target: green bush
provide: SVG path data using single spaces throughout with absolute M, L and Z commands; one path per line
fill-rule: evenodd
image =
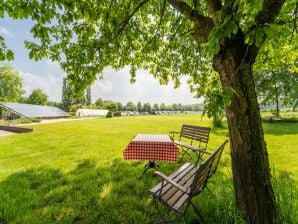
M 36 118 L 29 118 L 31 119 L 27 118 L 21 118 L 14 120 L 10 123 L 13 124 L 25 124 L 29 123 L 40 122 L 40 119 Z
M 109 111 L 106 116 L 106 118 L 112 118 L 113 116 L 112 112 L 110 111 Z
M 80 104 L 75 104 L 70 106 L 69 112 L 73 117 L 75 115 L 77 110 L 80 109 L 84 108 L 84 105 Z

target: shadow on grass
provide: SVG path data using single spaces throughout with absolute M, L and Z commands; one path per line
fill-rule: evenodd
M 156 216 L 154 209 L 151 209 L 151 199 L 148 190 L 152 185 L 150 178 L 144 178 L 140 181 L 140 170 L 129 164 L 116 160 L 104 167 L 96 167 L 95 163 L 88 160 L 79 164 L 75 170 L 65 174 L 56 169 L 48 169 L 44 168 L 28 170 L 16 173 L 10 176 L 4 181 L 0 183 L 0 223 L 108 223 L 151 223 Z
M 265 134 L 274 135 L 293 135 L 298 134 L 298 121 L 294 122 L 280 121 L 276 122 L 272 122 L 274 123 L 267 122 L 263 122 L 263 126 Z
M 121 160 L 114 160 L 102 166 L 96 166 L 96 163 L 90 160 L 80 162 L 77 167 L 72 171 L 65 173 L 57 169 L 44 168 L 27 170 L 15 173 L 0 183 L 0 224 L 13 223 L 153 223 L 158 219 L 158 215 L 153 204 L 149 191 L 159 180 L 151 177 L 151 171 L 142 176 L 142 164 L 138 162 L 133 162 L 129 163 Z M 236 210 L 234 202 L 234 196 L 231 177 L 227 172 L 223 172 L 221 169 L 230 163 L 224 160 L 220 164 L 217 173 L 211 180 L 208 185 L 211 192 L 206 191 L 195 198 L 194 203 L 198 205 L 205 219 L 206 223 L 243 223 Z M 160 168 L 167 174 L 173 172 L 179 164 L 162 163 Z M 191 209 L 183 223 L 196 223 L 196 216 Z M 285 200 L 284 195 L 281 200 Z M 287 217 L 289 221 L 292 217 Z
M 265 134 L 276 135 L 293 135 L 298 134 L 298 119 L 294 119 L 296 120 L 286 120 L 276 121 L 272 123 L 271 123 L 268 121 L 262 121 L 262 124 Z M 226 122 L 225 122 L 223 126 L 224 127 L 213 127 L 211 131 L 211 133 L 215 135 L 229 137 L 228 128 L 228 126 Z

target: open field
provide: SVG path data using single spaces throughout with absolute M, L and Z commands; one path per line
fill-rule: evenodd
M 161 116 L 120 117 L 111 119 L 99 118 L 67 122 L 33 125 L 34 133 L 14 135 L 0 138 L 0 223 L 152 223 L 157 219 L 158 215 L 154 207 L 149 191 L 159 180 L 152 177 L 149 171 L 142 177 L 143 167 L 146 161 L 123 161 L 123 151 L 133 136 L 139 133 L 155 133 L 166 134 L 172 130 L 179 130 L 182 124 L 186 123 L 203 126 L 210 126 L 211 121 L 207 119 L 201 120 L 201 115 L 163 115 Z M 298 195 L 296 186 L 298 181 L 298 123 L 276 123 L 264 123 L 265 136 L 267 143 L 273 178 L 274 187 L 284 223 L 298 223 Z M 225 149 L 218 171 L 208 186 L 212 194 L 207 191 L 195 198 L 194 202 L 200 208 L 207 223 L 242 223 L 235 209 L 228 145 Z M 213 129 L 208 147 L 210 151 L 214 149 L 228 136 L 227 129 Z M 160 162 L 160 170 L 168 175 L 186 161 L 188 157 L 176 164 Z M 191 209 L 184 222 L 188 223 L 196 217 Z

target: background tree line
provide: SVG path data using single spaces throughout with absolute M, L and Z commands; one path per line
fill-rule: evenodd
M 66 78 L 63 79 L 62 96 L 61 102 L 48 101 L 48 95 L 41 89 L 33 89 L 31 93 L 28 97 L 24 96 L 23 82 L 19 72 L 9 64 L 3 63 L 0 66 L 0 101 L 18 102 L 31 104 L 56 106 L 66 111 L 75 113 L 76 110 L 81 108 L 100 109 L 107 109 L 112 112 L 119 111 L 129 111 L 146 112 L 150 113 L 154 111 L 204 111 L 209 117 L 213 117 L 214 123 L 213 125 L 217 126 L 224 114 L 224 107 L 217 107 L 213 105 L 224 105 L 228 98 L 219 91 L 215 94 L 214 89 L 211 94 L 205 94 L 205 103 L 184 105 L 180 103 L 175 103 L 170 105 L 154 103 L 154 104 L 138 102 L 137 104 L 130 102 L 123 106 L 121 102 L 116 102 L 108 100 L 104 100 L 100 98 L 96 100 L 95 104 L 92 104 L 90 85 L 82 95 L 76 95 L 73 91 L 68 83 Z M 298 77 L 297 68 L 284 65 L 281 69 L 274 71 L 264 70 L 255 74 L 256 88 L 258 95 L 260 105 L 276 105 L 275 114 L 279 115 L 280 108 L 295 104 L 298 97 Z M 210 83 L 209 88 L 219 89 L 218 82 Z

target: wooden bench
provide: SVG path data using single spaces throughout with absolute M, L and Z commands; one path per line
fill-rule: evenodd
M 180 146 L 183 151 L 183 153 L 181 159 L 186 153 L 189 154 L 188 151 L 189 149 L 197 155 L 197 160 L 196 165 L 198 162 L 202 157 L 203 152 L 204 153 L 209 154 L 211 153 L 206 152 L 207 145 L 209 140 L 209 136 L 211 129 L 212 128 L 206 127 L 196 126 L 192 125 L 184 124 L 183 125 L 180 132 L 173 131 L 169 133 L 171 133 L 173 138 L 176 145 Z M 175 140 L 175 134 L 179 134 L 179 138 Z
M 162 223 L 168 223 L 172 222 L 177 221 L 183 218 L 191 205 L 198 216 L 203 222 L 203 218 L 198 209 L 192 202 L 193 197 L 199 194 L 203 191 L 207 184 L 208 179 L 214 174 L 216 170 L 223 150 L 225 145 L 229 141 L 225 140 L 213 153 L 209 155 L 207 159 L 199 166 L 189 163 L 187 163 L 182 166 L 176 171 L 169 176 L 167 176 L 157 171 L 152 174 L 159 177 L 163 180 L 153 188 L 150 191 L 153 197 L 160 215 L 161 220 L 159 221 Z M 168 209 L 161 209 L 159 205 L 160 203 Z M 173 216 L 174 214 L 175 218 L 168 218 Z

